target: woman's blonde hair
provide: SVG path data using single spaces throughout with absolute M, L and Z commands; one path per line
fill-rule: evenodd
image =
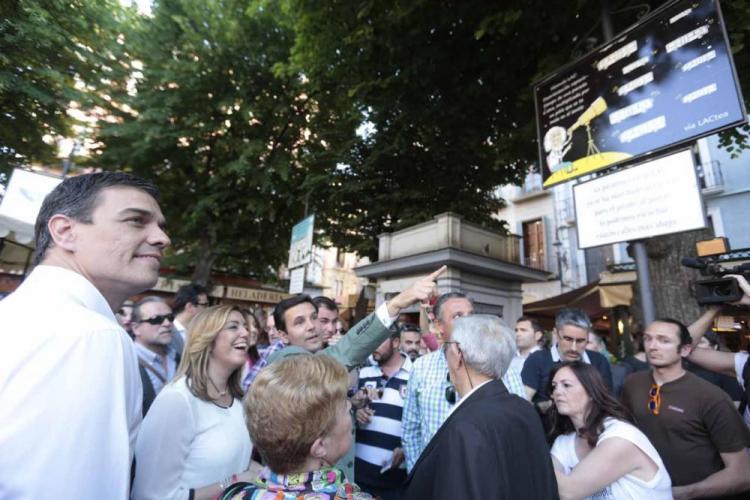
M 180 364 L 175 375 L 175 379 L 186 376 L 190 391 L 199 399 L 209 402 L 213 401 L 208 395 L 208 372 L 209 358 L 215 340 L 218 334 L 226 325 L 232 312 L 239 312 L 247 324 L 248 319 L 246 314 L 238 307 L 229 305 L 219 305 L 204 309 L 198 313 L 193 318 L 188 326 L 187 335 L 187 343 L 183 352 Z M 241 387 L 242 365 L 230 375 L 227 386 L 230 394 L 235 398 L 242 398 L 243 394 Z
M 295 472 L 306 461 L 315 440 L 329 433 L 336 423 L 338 414 L 346 400 L 348 385 L 348 375 L 346 369 L 337 361 L 326 355 L 301 354 L 285 358 L 264 368 L 255 380 L 244 400 L 245 418 L 252 440 L 266 463 L 273 472 L 283 474 Z

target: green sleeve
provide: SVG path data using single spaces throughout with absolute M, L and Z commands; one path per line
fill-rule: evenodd
M 389 328 L 388 330 L 374 312 L 356 324 L 344 335 L 338 343 L 323 350 L 317 353 L 328 355 L 336 359 L 341 363 L 349 370 L 361 365 L 390 334 Z

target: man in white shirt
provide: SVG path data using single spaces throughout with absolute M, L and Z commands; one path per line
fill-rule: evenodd
M 172 323 L 174 316 L 171 309 L 161 297 L 155 296 L 147 296 L 136 303 L 133 309 L 132 320 L 136 351 L 143 388 L 143 415 L 145 416 L 158 393 L 173 378 L 180 359 L 180 354 L 175 351 L 171 345 L 173 335 L 172 330 Z
M 522 316 L 517 320 L 515 328 L 515 334 L 517 351 L 511 363 L 511 368 L 520 374 L 522 372 L 524 363 L 530 354 L 541 349 L 544 337 L 544 331 L 539 321 L 533 318 Z
M 170 241 L 163 229 L 165 221 L 156 199 L 159 195 L 153 184 L 129 174 L 109 172 L 72 177 L 63 181 L 45 199 L 36 222 L 35 264 L 39 264 L 14 293 L 0 303 L 0 332 L 3 347 L 0 351 L 0 499 L 70 498 L 83 499 L 127 499 L 134 443 L 141 419 L 142 390 L 133 343 L 117 322 L 114 312 L 129 297 L 155 285 L 163 253 Z
M 210 305 L 208 298 L 207 291 L 203 286 L 192 283 L 180 287 L 174 297 L 172 306 L 175 316 L 172 327 L 173 334 L 172 347 L 177 353 L 181 354 L 187 341 L 187 327 L 192 319 L 200 310 L 204 309 Z

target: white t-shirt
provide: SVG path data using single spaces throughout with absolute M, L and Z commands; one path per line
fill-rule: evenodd
M 744 367 L 750 357 L 748 353 L 743 352 L 739 352 L 735 354 L 734 362 L 735 360 L 735 372 L 739 383 L 743 390 L 745 389 L 744 381 L 742 376 Z M 750 405 L 749 403 L 745 410 L 744 418 L 747 424 L 750 425 Z
M 626 474 L 600 491 L 587 498 L 599 500 L 654 499 L 672 499 L 671 480 L 658 453 L 645 435 L 633 425 L 610 417 L 604 421 L 604 430 L 597 440 L 597 445 L 609 438 L 618 437 L 631 442 L 647 455 L 658 466 L 658 471 L 650 481 L 644 481 L 630 474 Z M 550 452 L 563 466 L 565 474 L 569 475 L 579 461 L 575 451 L 575 432 L 557 437 Z
M 201 400 L 190 392 L 184 376 L 167 385 L 158 394 L 144 420 L 136 445 L 136 472 L 132 496 L 134 500 L 159 499 L 188 499 L 189 489 L 195 489 L 217 483 L 230 476 L 247 470 L 250 462 L 252 443 L 244 420 L 241 400 L 235 399 L 229 408 L 223 408 L 213 403 Z
M 142 390 L 136 355 L 131 340 L 120 326 L 104 297 L 89 281 L 77 273 L 55 266 L 37 266 L 15 292 L 0 302 L 0 446 L 0 499 L 70 498 L 81 499 L 111 498 L 123 500 L 128 497 L 132 456 L 136 436 L 141 420 Z

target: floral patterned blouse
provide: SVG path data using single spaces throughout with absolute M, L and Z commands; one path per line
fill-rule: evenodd
M 372 496 L 361 491 L 356 484 L 348 482 L 341 470 L 334 468 L 326 468 L 316 471 L 286 475 L 276 474 L 265 468 L 254 483 L 239 482 L 234 484 L 225 490 L 219 498 L 221 500 L 373 500 Z

